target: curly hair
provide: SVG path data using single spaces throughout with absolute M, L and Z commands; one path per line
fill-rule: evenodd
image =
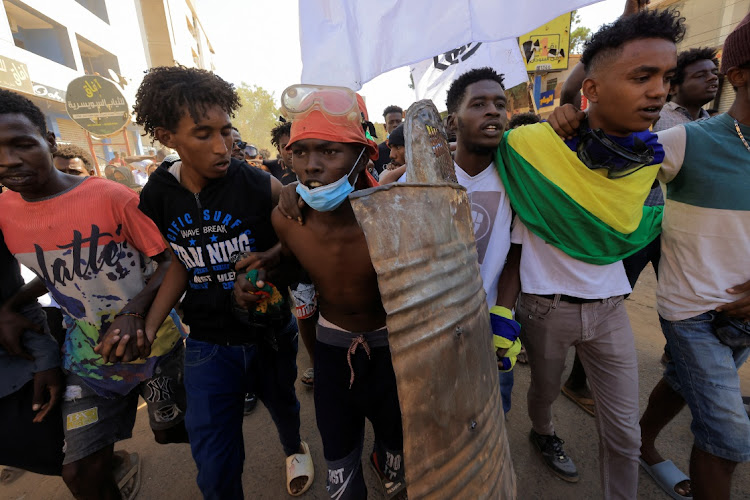
M 388 114 L 393 113 L 397 113 L 401 115 L 403 115 L 403 109 L 400 107 L 395 105 L 391 105 L 387 107 L 386 107 L 383 112 L 383 117 L 385 118 Z
M 40 132 L 44 137 L 47 133 L 46 120 L 44 115 L 40 109 L 32 102 L 28 99 L 18 94 L 4 89 L 0 89 L 0 115 L 7 114 L 20 114 L 25 116 Z
M 174 132 L 180 119 L 186 111 L 196 123 L 204 117 L 210 107 L 217 106 L 232 116 L 240 106 L 239 97 L 233 85 L 210 71 L 182 66 L 154 67 L 146 74 L 136 94 L 136 101 L 133 109 L 136 116 L 136 123 L 144 128 L 147 134 L 154 135 L 156 128 L 162 127 Z
M 447 93 L 446 104 L 448 112 L 452 113 L 456 112 L 466 92 L 466 88 L 470 85 L 485 80 L 492 80 L 497 82 L 505 91 L 504 82 L 504 75 L 498 73 L 493 69 L 489 67 L 485 67 L 470 70 L 461 75 L 452 82 Z
M 271 141 L 272 145 L 278 149 L 280 146 L 280 140 L 283 135 L 291 136 L 291 122 L 282 122 L 277 125 L 271 130 Z
M 718 71 L 719 62 L 717 56 L 717 49 L 713 49 L 708 47 L 702 47 L 700 48 L 693 48 L 679 53 L 677 59 L 677 65 L 674 77 L 670 80 L 672 85 L 679 85 L 683 83 L 685 78 L 685 71 L 686 67 L 696 62 L 704 60 L 711 60 L 716 66 Z
M 685 18 L 680 16 L 679 12 L 673 9 L 660 10 L 644 10 L 632 15 L 620 17 L 614 22 L 599 29 L 584 46 L 584 50 L 580 60 L 588 75 L 599 61 L 606 55 L 610 55 L 615 51 L 621 50 L 622 46 L 629 41 L 650 38 L 664 39 L 677 44 L 682 40 L 685 34 Z
M 541 122 L 540 116 L 532 112 L 527 112 L 513 115 L 510 120 L 508 124 L 508 129 L 513 129 L 520 126 L 533 124 Z
M 88 170 L 93 170 L 93 161 L 88 153 L 81 147 L 71 144 L 64 144 L 62 145 L 58 144 L 57 149 L 53 154 L 53 158 L 58 157 L 65 159 L 79 158 L 84 164 Z

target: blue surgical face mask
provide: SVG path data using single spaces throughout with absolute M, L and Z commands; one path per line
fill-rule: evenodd
M 308 206 L 319 212 L 326 212 L 334 210 L 339 207 L 354 189 L 353 183 L 349 183 L 349 177 L 357 166 L 366 148 L 363 148 L 350 171 L 341 178 L 333 183 L 311 189 L 300 182 L 297 186 L 296 191 Z M 355 177 L 354 183 L 357 182 Z

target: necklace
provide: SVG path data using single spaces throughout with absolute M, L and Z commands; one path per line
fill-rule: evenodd
M 750 151 L 750 146 L 744 137 L 740 129 L 738 121 L 734 118 L 734 123 L 737 134 L 748 151 Z

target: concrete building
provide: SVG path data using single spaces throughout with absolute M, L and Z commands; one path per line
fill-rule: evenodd
M 92 136 L 68 117 L 65 104 L 67 84 L 75 78 L 85 75 L 100 75 L 117 83 L 130 109 L 145 70 L 152 66 L 181 64 L 186 66 L 213 69 L 213 50 L 197 16 L 193 0 L 0 0 L 0 86 L 26 95 L 46 113 L 49 128 L 64 143 L 73 143 L 91 150 L 101 167 L 117 153 L 143 154 L 145 149 L 139 129 L 131 122 L 122 132 L 108 138 Z
M 686 19 L 687 32 L 685 38 L 678 46 L 678 51 L 699 47 L 707 47 L 716 48 L 720 52 L 726 37 L 747 14 L 750 10 L 750 0 L 651 0 L 649 8 L 676 8 Z M 727 110 L 733 101 L 735 94 L 727 80 L 723 79 L 716 99 L 706 107 L 710 109 L 715 108 L 722 112 Z

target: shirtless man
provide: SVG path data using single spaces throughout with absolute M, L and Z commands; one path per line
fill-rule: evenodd
M 318 322 L 314 370 L 314 392 L 317 423 L 322 438 L 328 470 L 327 489 L 333 499 L 366 498 L 366 489 L 361 466 L 365 417 L 371 421 L 375 432 L 375 449 L 370 458 L 390 497 L 404 493 L 401 416 L 386 329 L 386 318 L 365 237 L 356 220 L 348 198 L 355 186 L 368 187 L 363 172 L 369 159 L 377 156 L 377 145 L 366 137 L 355 113 L 348 112 L 357 109 L 355 93 L 343 88 L 314 89 L 303 86 L 292 86 L 282 95 L 282 104 L 293 119 L 288 147 L 293 155 L 293 167 L 300 182 L 297 190 L 309 207 L 304 226 L 287 218 L 277 209 L 272 213 L 272 223 L 281 243 L 283 266 L 297 263 L 306 270 L 318 291 L 320 317 Z M 238 303 L 243 304 L 251 298 L 250 292 L 234 289 Z M 348 108 L 346 114 L 334 115 L 327 110 Z M 245 283 L 243 289 L 252 291 L 252 285 Z M 293 103 L 290 95 L 298 96 Z

